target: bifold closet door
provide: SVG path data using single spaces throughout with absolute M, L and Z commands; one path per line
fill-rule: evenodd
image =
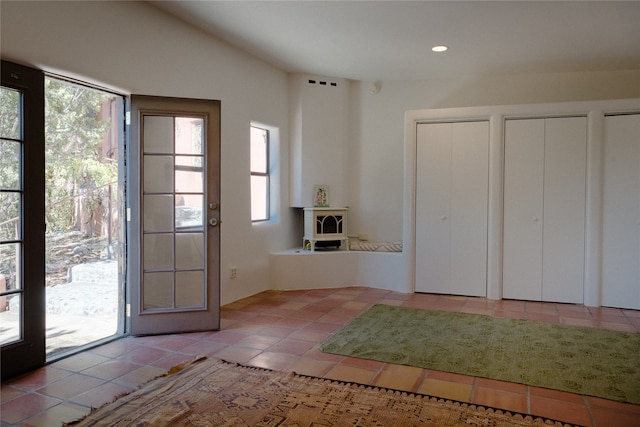
M 574 118 L 563 118 L 545 119 L 545 169 L 543 227 L 543 277 L 542 300 L 569 303 L 584 303 L 585 222 L 586 208 L 586 163 L 587 121 L 585 116 Z
M 503 277 L 503 297 L 509 299 L 542 300 L 542 239 L 544 160 L 544 120 L 510 120 L 505 123 L 504 210 Z
M 605 156 L 604 181 L 603 248 L 602 305 L 623 308 L 640 309 L 640 114 L 605 117 Z
M 583 303 L 584 287 L 584 272 L 586 184 L 586 138 L 587 124 L 586 117 L 507 120 L 505 126 L 504 215 L 503 280 L 503 298 L 578 303 Z
M 488 177 L 488 155 L 489 129 L 488 122 L 465 122 L 461 123 L 439 123 L 419 124 L 417 129 L 416 200 L 416 291 L 476 296 L 486 296 L 487 227 Z
M 451 186 L 451 155 L 452 151 L 451 136 L 452 125 L 448 123 L 439 123 L 435 124 L 419 124 L 417 128 L 416 203 L 416 292 L 450 293 L 450 253 L 451 249 L 450 234 L 450 208 Z

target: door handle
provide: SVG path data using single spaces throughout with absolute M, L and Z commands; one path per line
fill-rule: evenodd
M 211 227 L 216 227 L 218 224 L 219 223 L 217 218 L 210 218 L 208 222 Z

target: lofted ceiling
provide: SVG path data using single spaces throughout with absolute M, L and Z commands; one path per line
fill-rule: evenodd
M 640 1 L 305 1 L 150 1 L 157 7 L 228 42 L 232 45 L 287 71 L 360 80 L 416 80 L 466 75 L 588 71 L 640 69 Z M 443 53 L 433 53 L 431 47 L 444 44 L 450 49 Z

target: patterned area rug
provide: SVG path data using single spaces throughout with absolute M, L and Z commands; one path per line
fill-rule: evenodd
M 456 313 L 381 305 L 376 305 L 358 317 L 319 346 L 321 350 L 330 353 L 506 381 L 594 396 L 640 405 L 640 334 L 609 331 L 589 328 L 555 325 L 536 322 L 461 313 Z
M 152 381 L 142 388 L 94 411 L 81 421 L 71 424 L 75 426 L 289 426 L 307 427 L 336 426 L 404 426 L 570 426 L 555 421 L 421 395 L 297 375 L 293 373 L 271 371 L 263 369 L 247 367 L 222 361 L 202 359 L 183 370 L 175 370 L 169 374 Z

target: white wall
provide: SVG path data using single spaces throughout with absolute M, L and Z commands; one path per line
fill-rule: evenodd
M 1 58 L 112 88 L 124 93 L 215 99 L 221 101 L 222 144 L 221 247 L 221 300 L 223 304 L 268 289 L 268 254 L 297 244 L 299 239 L 291 225 L 291 210 L 288 206 L 288 81 L 287 74 L 231 47 L 225 43 L 188 26 L 146 3 L 129 2 L 15 2 L 1 1 Z M 275 179 L 281 196 L 273 223 L 252 226 L 250 219 L 249 178 L 249 127 L 251 120 L 278 127 L 281 139 L 279 161 L 281 176 Z M 238 278 L 231 280 L 228 273 L 230 266 L 237 266 Z
M 329 203 L 331 207 L 347 207 L 346 183 L 349 112 L 349 80 L 302 74 L 290 74 L 290 150 L 292 155 L 290 183 L 290 205 L 294 207 L 313 207 L 312 193 L 315 185 L 328 185 Z
M 640 69 L 606 72 L 584 72 L 553 74 L 539 74 L 504 76 L 465 76 L 442 80 L 404 81 L 400 82 L 383 81 L 380 92 L 376 94 L 369 92 L 373 82 L 356 82 L 352 83 L 352 116 L 349 174 L 349 207 L 350 235 L 368 234 L 369 240 L 384 241 L 402 241 L 403 229 L 403 209 L 404 115 L 407 110 L 460 107 L 598 100 L 640 97 Z

